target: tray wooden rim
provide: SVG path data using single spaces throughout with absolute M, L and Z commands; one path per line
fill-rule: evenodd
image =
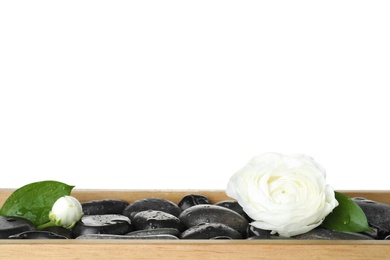
M 26 241 L 16 242 L 0 240 L 0 258 L 13 259 L 110 259 L 114 256 L 117 259 L 229 259 L 268 259 L 272 258 L 281 259 L 331 259 L 375 259 L 390 254 L 390 241 L 377 241 L 375 244 L 368 241 L 352 241 L 348 240 L 330 241 L 318 241 L 310 240 L 297 242 L 284 240 L 272 241 L 267 240 L 247 241 L 200 241 L 196 240 L 180 241 L 142 241 L 138 240 L 124 241 L 96 241 L 92 240 L 88 241 L 39 241 L 35 240 L 30 242 Z
M 148 189 L 150 190 L 142 189 L 78 189 L 76 188 L 72 190 L 71 196 L 81 197 L 85 200 L 100 199 L 105 197 L 103 196 L 115 196 L 119 198 L 123 197 L 140 198 L 143 196 L 150 196 L 154 195 L 164 197 L 170 197 L 174 196 L 174 199 L 187 194 L 203 194 L 207 196 L 211 196 L 211 201 L 215 201 L 214 197 L 217 199 L 231 199 L 226 195 L 224 190 L 218 189 L 211 190 L 209 189 L 187 189 L 189 190 L 181 189 Z M 366 197 L 370 199 L 390 204 L 390 190 L 336 190 L 350 197 Z M 8 188 L 0 188 L 0 205 L 2 205 L 7 197 L 16 189 Z

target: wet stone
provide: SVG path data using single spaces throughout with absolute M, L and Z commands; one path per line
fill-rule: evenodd
M 67 237 L 59 235 L 55 233 L 47 231 L 41 231 L 35 230 L 33 231 L 27 231 L 17 234 L 9 236 L 10 239 L 67 239 Z
M 65 237 L 69 239 L 73 238 L 73 234 L 72 234 L 71 230 L 65 228 L 60 226 L 51 226 L 43 229 L 40 231 L 48 231 L 57 234 L 57 235 Z
M 130 232 L 134 229 L 129 218 L 122 215 L 110 214 L 104 215 L 87 215 L 83 216 L 79 223 L 78 221 L 72 231 L 75 238 L 76 237 L 88 234 L 111 234 L 122 235 Z
M 133 218 L 132 222 L 136 230 L 154 229 L 159 228 L 173 228 L 181 231 L 185 229 L 180 220 L 180 219 L 171 214 L 165 212 L 154 210 L 147 210 L 143 211 L 137 213 Z
M 370 237 L 363 234 L 350 232 L 340 232 L 334 231 L 327 229 L 318 227 L 306 233 L 292 237 L 295 239 L 306 240 L 372 240 L 374 239 Z
M 178 204 L 179 207 L 183 210 L 196 205 L 205 204 L 210 204 L 208 198 L 205 196 L 197 194 L 190 194 L 185 196 L 184 196 Z
M 319 227 L 312 230 L 306 233 L 292 237 L 284 237 L 276 235 L 271 235 L 270 233 L 271 231 L 259 229 L 255 227 L 251 226 L 249 229 L 249 235 L 248 240 L 260 240 L 264 239 L 285 240 L 292 240 L 296 239 L 303 240 L 372 240 L 372 238 L 363 234 L 359 233 L 347 232 L 339 232 Z
M 385 230 L 379 227 L 374 226 L 371 224 L 369 224 L 371 231 L 360 232 L 363 234 L 378 240 L 383 240 L 388 236 L 390 235 L 390 231 Z
M 135 239 L 154 240 L 178 240 L 179 238 L 173 235 L 165 234 L 148 235 L 142 236 L 134 236 L 120 235 L 100 234 L 87 234 L 78 237 L 75 239 L 120 239 L 131 240 Z
M 210 238 L 210 240 L 232 240 L 232 238 L 227 236 L 218 236 Z
M 211 205 L 196 205 L 185 210 L 180 214 L 179 218 L 187 228 L 199 225 L 205 223 L 219 223 L 224 224 L 236 230 L 241 234 L 245 236 L 247 230 L 248 222 L 245 218 L 234 211 L 221 206 Z
M 260 229 L 254 226 L 250 225 L 248 227 L 248 238 L 246 239 L 252 240 L 271 239 L 285 239 L 290 239 L 292 238 L 282 237 L 281 237 L 277 235 L 271 235 L 271 231 L 270 230 L 266 230 Z
M 266 230 L 260 229 L 254 226 L 250 225 L 248 225 L 248 236 L 251 237 L 258 237 L 255 239 L 270 239 L 275 237 L 275 235 L 271 235 L 271 231 L 270 230 Z
M 263 240 L 267 239 L 268 241 L 268 239 L 279 240 L 290 240 L 294 238 L 282 237 L 274 235 L 271 235 L 271 236 L 267 238 L 263 236 L 252 236 L 245 239 L 248 240 Z
M 30 231 L 35 229 L 33 223 L 26 219 L 19 217 L 12 217 L 0 216 L 0 239 L 4 239 L 7 238 L 12 235 L 20 233 L 26 231 Z
M 156 210 L 165 212 L 173 215 L 174 216 L 178 217 L 182 211 L 182 210 L 179 206 L 172 202 L 168 200 L 160 198 L 148 198 L 144 199 L 138 200 L 128 205 L 123 211 L 122 215 L 129 217 L 131 221 L 135 215 L 139 212 L 149 210 Z
M 126 234 L 126 236 L 141 237 L 147 236 L 164 235 L 172 235 L 178 237 L 180 236 L 180 231 L 174 228 L 157 228 L 155 229 L 149 229 L 132 231 L 132 232 Z
M 81 203 L 84 215 L 94 215 L 113 214 L 122 214 L 123 210 L 129 205 L 129 203 L 125 201 L 116 199 L 106 199 L 102 200 L 94 200 Z
M 219 223 L 208 223 L 206 224 L 202 224 L 195 226 L 193 226 L 182 232 L 180 238 L 183 239 L 210 239 L 218 237 L 228 237 L 232 239 L 242 239 L 242 235 L 239 232 L 232 228 L 226 225 Z
M 247 222 L 252 222 L 252 220 L 244 211 L 241 205 L 239 205 L 237 201 L 233 200 L 224 200 L 226 201 L 221 201 L 214 204 L 215 205 L 224 207 L 232 210 L 236 212 L 247 219 L 249 221 Z
M 353 198 L 354 201 L 358 204 L 365 214 L 369 223 L 384 230 L 390 231 L 390 205 L 370 200 L 363 198 Z

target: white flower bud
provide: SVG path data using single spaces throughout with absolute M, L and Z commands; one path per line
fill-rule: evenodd
M 54 204 L 50 213 L 49 214 L 49 219 L 54 222 L 58 226 L 62 226 L 68 229 L 72 229 L 76 222 L 80 220 L 83 215 L 82 207 L 79 201 L 75 198 L 71 196 L 63 196 L 57 200 Z

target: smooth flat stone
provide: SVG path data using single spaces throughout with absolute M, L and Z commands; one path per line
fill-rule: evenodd
M 152 210 L 142 211 L 137 213 L 133 218 L 132 222 L 136 230 L 154 229 L 159 228 L 173 228 L 179 230 L 184 230 L 184 227 L 179 218 L 176 217 L 171 214 L 162 211 Z
M 340 232 L 334 231 L 327 229 L 318 227 L 306 233 L 292 237 L 292 238 L 297 239 L 306 240 L 372 240 L 374 239 L 370 237 L 359 233 L 347 232 Z
M 178 204 L 179 207 L 183 210 L 196 205 L 205 204 L 210 204 L 208 198 L 205 196 L 197 194 L 189 194 L 185 196 L 184 196 Z
M 236 212 L 232 210 L 228 209 L 224 207 L 213 205 L 196 205 L 185 210 L 180 214 L 179 218 L 187 228 L 199 225 L 205 223 L 219 223 L 224 224 L 236 230 L 241 234 L 246 234 L 247 232 L 248 221 L 242 216 Z
M 370 200 L 363 198 L 353 198 L 353 202 L 354 201 L 358 204 L 365 214 L 369 223 L 375 226 L 385 230 L 390 231 L 390 205 Z
M 267 238 L 263 236 L 252 236 L 245 239 L 248 240 L 266 240 L 270 239 L 277 240 L 289 240 L 294 238 L 283 237 L 275 236 L 276 235 L 271 235 L 271 236 Z
M 165 212 L 173 215 L 177 217 L 179 216 L 182 211 L 182 210 L 179 206 L 172 202 L 168 200 L 160 198 L 144 198 L 146 199 L 141 199 L 129 204 L 124 210 L 122 214 L 125 216 L 129 217 L 131 221 L 135 215 L 139 212 L 149 210 L 156 210 Z
M 52 227 L 47 227 L 41 230 L 42 231 L 48 231 L 57 234 L 57 235 L 65 237 L 69 239 L 73 238 L 73 234 L 72 234 L 71 230 L 65 228 L 60 226 L 50 226 Z
M 127 233 L 126 236 L 131 236 L 138 237 L 160 235 L 173 235 L 179 238 L 180 234 L 179 230 L 172 228 L 155 228 L 157 229 L 152 229 L 138 230 Z
M 262 230 L 250 225 L 248 233 L 249 235 L 248 239 L 254 240 L 265 239 L 299 239 L 327 240 L 371 240 L 372 238 L 366 235 L 360 233 L 348 232 L 339 232 L 319 227 L 316 228 L 306 233 L 289 238 L 276 235 L 271 235 L 269 230 Z
M 77 237 L 82 235 L 93 234 L 111 234 L 122 235 L 130 232 L 134 229 L 129 218 L 122 215 L 110 214 L 104 215 L 87 215 L 83 216 L 79 223 L 78 221 L 72 231 L 74 236 Z
M 210 238 L 210 240 L 232 240 L 232 238 L 227 236 L 218 236 Z
M 102 200 L 93 200 L 81 203 L 84 215 L 94 215 L 113 214 L 122 214 L 123 210 L 129 205 L 129 203 L 123 200 L 113 199 L 106 199 Z
M 178 237 L 174 236 L 175 235 L 163 234 L 150 235 L 140 236 L 134 236 L 120 235 L 100 234 L 85 234 L 87 235 L 82 235 L 77 237 L 76 239 L 118 239 L 133 240 L 137 239 L 146 240 L 178 240 Z
M 350 232 L 339 232 L 319 227 L 312 230 L 306 233 L 292 237 L 284 237 L 276 235 L 271 235 L 269 231 L 258 229 L 254 227 L 249 233 L 250 236 L 246 239 L 251 240 L 262 240 L 266 239 L 281 240 L 372 240 L 372 238 L 363 234 Z
M 249 221 L 247 222 L 251 222 L 253 221 L 244 211 L 241 205 L 240 206 L 236 200 L 225 200 L 216 203 L 213 205 L 221 206 L 232 210 L 236 212 L 242 216 L 246 219 Z
M 3 239 L 7 238 L 12 235 L 27 231 L 35 230 L 35 227 L 32 222 L 26 219 L 19 217 L 14 217 L 0 216 L 0 239 Z
M 180 238 L 183 239 L 210 239 L 220 237 L 228 237 L 232 239 L 242 239 L 242 235 L 239 232 L 232 228 L 226 225 L 219 223 L 206 223 L 208 224 L 203 224 L 195 226 L 193 226 L 181 233 Z
M 58 234 L 52 232 L 46 231 L 41 231 L 36 230 L 32 231 L 27 231 L 17 234 L 9 236 L 10 239 L 67 239 L 67 237 L 58 235 Z
M 271 239 L 278 236 L 273 235 L 269 234 L 272 232 L 269 230 L 265 230 L 257 228 L 251 225 L 249 225 L 248 228 L 248 237 L 256 237 L 256 239 Z

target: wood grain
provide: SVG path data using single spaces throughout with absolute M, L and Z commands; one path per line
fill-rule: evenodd
M 113 258 L 118 259 L 248 259 L 327 259 L 331 258 L 340 259 L 366 259 L 383 258 L 390 255 L 390 241 L 351 241 L 289 240 L 258 240 L 254 241 L 240 240 L 216 240 L 212 241 L 198 240 L 161 241 L 129 240 L 55 240 L 0 240 L 0 259 L 109 259 Z M 211 204 L 228 198 L 223 191 L 196 190 L 81 190 L 76 189 L 71 193 L 81 201 L 112 198 L 121 199 L 131 202 L 143 198 L 154 197 L 165 198 L 178 203 L 185 194 L 202 194 L 209 197 Z M 390 191 L 339 191 L 351 197 L 364 197 L 381 202 L 390 204 Z M 14 190 L 7 189 L 0 189 L 0 206 Z
M 0 259 L 113 259 L 226 259 L 331 259 L 382 259 L 390 254 L 390 245 L 389 241 L 364 242 L 358 241 L 268 241 L 193 241 L 133 241 L 89 241 L 73 240 L 59 241 L 22 241 L 2 240 L 0 244 Z

